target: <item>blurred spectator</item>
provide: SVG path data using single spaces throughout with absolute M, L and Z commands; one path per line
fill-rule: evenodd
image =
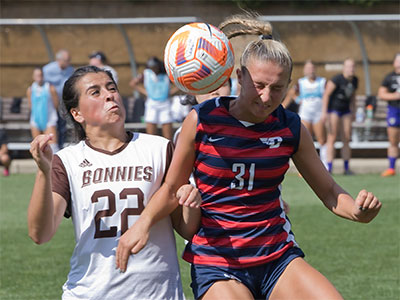
M 297 82 L 288 92 L 282 104 L 287 109 L 295 100 L 299 105 L 299 114 L 301 121 L 311 134 L 314 134 L 320 146 L 320 157 L 325 166 L 327 167 L 326 156 L 326 135 L 325 122 L 321 119 L 322 113 L 322 98 L 324 93 L 326 82 L 325 78 L 317 76 L 315 70 L 315 66 L 311 60 L 307 60 L 304 65 L 303 74 L 304 72 L 304 77 L 300 78 Z
M 341 140 L 343 144 L 341 151 L 341 155 L 344 161 L 344 174 L 349 176 L 353 174 L 349 168 L 349 162 L 351 155 L 350 143 L 352 127 L 352 122 L 354 118 L 355 110 L 355 96 L 358 85 L 358 79 L 355 75 L 355 63 L 353 59 L 349 58 L 344 61 L 342 74 L 338 74 L 328 81 L 323 98 L 323 115 L 322 119 L 328 121 L 327 150 L 328 171 L 332 173 L 332 166 L 335 155 L 335 144 L 339 130 L 341 129 Z
M 5 129 L 0 129 L 0 163 L 4 166 L 3 175 L 5 176 L 9 176 L 9 171 L 11 163 L 11 158 L 8 152 L 7 142 L 7 138 Z
M 157 134 L 157 125 L 161 123 L 162 129 L 162 135 L 166 138 L 172 140 L 172 126 L 173 118 L 171 110 L 171 101 L 170 96 L 179 90 L 176 87 L 171 85 L 170 81 L 166 73 L 163 62 L 156 57 L 152 57 L 147 61 L 146 68 L 142 74 L 130 81 L 130 86 L 147 97 L 145 107 L 144 121 L 146 122 L 146 132 L 149 134 Z
M 181 95 L 176 95 L 172 97 L 171 111 L 173 120 L 175 122 L 182 122 L 188 114 L 190 111 L 191 107 L 192 106 L 183 104 L 187 95 L 183 94 Z
M 387 151 L 387 154 L 389 162 L 389 168 L 382 173 L 382 176 L 386 177 L 395 175 L 395 164 L 399 154 L 400 130 L 400 53 L 397 53 L 393 61 L 394 70 L 385 77 L 378 91 L 378 97 L 382 100 L 387 101 L 388 104 L 387 109 L 387 130 L 389 142 L 389 147 Z
M 65 81 L 71 76 L 75 69 L 70 65 L 71 58 L 69 52 L 64 49 L 60 49 L 56 54 L 56 61 L 51 62 L 44 66 L 43 69 L 44 80 L 48 82 L 54 86 L 57 92 L 58 97 L 60 100 L 62 99 L 62 94 Z M 60 101 L 60 104 L 58 108 L 58 119 L 57 123 L 58 143 L 60 149 L 62 149 L 65 142 L 66 130 L 66 122 L 64 117 L 65 111 L 62 101 Z
M 30 110 L 31 111 L 30 120 L 31 131 L 33 139 L 40 134 L 53 134 L 53 138 L 50 144 L 54 153 L 58 151 L 59 149 L 57 142 L 57 121 L 58 119 L 57 110 L 59 103 L 58 96 L 55 87 L 48 82 L 44 81 L 43 73 L 42 69 L 38 67 L 33 70 L 33 82 L 26 92 Z
M 104 53 L 100 51 L 96 51 L 89 55 L 89 65 L 92 65 L 105 70 L 110 71 L 112 75 L 115 82 L 116 83 L 118 84 L 118 75 L 115 69 L 108 65 L 108 60 Z

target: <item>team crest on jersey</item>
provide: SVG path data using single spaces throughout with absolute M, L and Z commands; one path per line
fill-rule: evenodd
M 264 144 L 265 144 L 271 148 L 279 148 L 283 140 L 281 136 L 280 138 L 278 135 L 278 137 L 260 138 L 260 141 Z
M 83 163 L 78 164 L 80 165 L 78 166 L 83 168 L 92 166 L 92 162 L 91 164 L 87 159 L 85 159 L 81 162 Z

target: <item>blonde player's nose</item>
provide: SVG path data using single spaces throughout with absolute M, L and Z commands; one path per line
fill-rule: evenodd
M 261 92 L 260 94 L 260 98 L 263 103 L 264 104 L 268 103 L 270 100 L 270 88 L 266 86 Z

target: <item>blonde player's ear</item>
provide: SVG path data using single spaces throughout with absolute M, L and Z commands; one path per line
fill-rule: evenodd
M 240 85 L 242 85 L 242 74 L 243 76 L 241 68 L 237 68 L 236 70 L 237 80 Z
M 84 122 L 84 118 L 81 114 L 80 110 L 77 108 L 72 108 L 71 107 L 70 112 L 75 121 L 79 122 L 77 123 L 82 123 Z

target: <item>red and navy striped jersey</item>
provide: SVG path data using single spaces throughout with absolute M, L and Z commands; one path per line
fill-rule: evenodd
M 201 206 L 202 212 L 201 227 L 186 248 L 182 258 L 194 264 L 242 268 L 260 265 L 278 258 L 290 247 L 296 246 L 290 223 L 284 212 L 281 198 L 280 185 L 289 166 L 289 159 L 297 151 L 300 134 L 300 120 L 297 114 L 287 111 L 280 105 L 264 122 L 255 124 L 240 121 L 229 114 L 229 103 L 234 97 L 220 97 L 202 103 L 194 107 L 198 115 L 196 139 L 196 158 L 194 168 L 194 176 L 203 201 Z

